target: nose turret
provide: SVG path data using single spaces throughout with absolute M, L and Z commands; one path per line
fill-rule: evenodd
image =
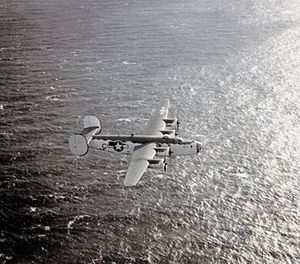
M 197 153 L 199 153 L 202 148 L 202 144 L 200 142 L 196 141 L 197 146 L 196 144 L 197 148 Z

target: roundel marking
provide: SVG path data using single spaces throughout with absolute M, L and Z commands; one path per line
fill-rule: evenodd
M 113 147 L 115 151 L 116 151 L 120 152 L 124 150 L 124 144 L 120 141 L 115 141 L 117 142 L 113 142 L 115 143 Z

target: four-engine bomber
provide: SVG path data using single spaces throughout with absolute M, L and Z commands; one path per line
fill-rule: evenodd
M 84 119 L 84 128 L 81 134 L 73 135 L 69 138 L 69 144 L 71 152 L 76 155 L 82 156 L 87 154 L 89 147 L 105 151 L 114 152 L 125 154 L 132 154 L 131 160 L 124 181 L 124 185 L 129 186 L 136 185 L 147 167 L 158 167 L 163 166 L 166 170 L 166 157 L 198 154 L 201 148 L 201 143 L 193 140 L 184 140 L 180 137 L 178 137 L 179 123 L 178 119 L 173 119 L 167 118 L 169 106 L 169 100 L 163 100 L 160 107 L 152 115 L 149 124 L 141 134 L 119 135 L 101 135 L 102 128 L 99 119 L 94 116 L 86 116 Z

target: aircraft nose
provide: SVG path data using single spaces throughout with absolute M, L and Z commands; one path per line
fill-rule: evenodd
M 202 148 L 202 144 L 199 142 L 197 142 L 197 153 L 199 153 Z

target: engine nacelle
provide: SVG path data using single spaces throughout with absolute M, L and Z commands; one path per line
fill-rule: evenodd
M 163 168 L 164 166 L 164 159 L 157 158 L 153 158 L 155 159 L 148 160 L 149 164 L 148 168 Z
M 162 120 L 166 123 L 166 128 L 169 130 L 174 131 L 173 134 L 173 135 L 177 136 L 179 133 L 179 128 L 180 122 L 175 118 L 170 119 L 172 118 L 168 119 L 166 119 Z
M 160 131 L 163 135 L 167 135 L 174 136 L 175 134 L 175 130 L 174 129 L 168 130 L 170 129 L 166 130 L 160 130 Z
M 161 147 L 155 147 L 154 149 L 156 152 L 156 156 L 165 156 L 163 157 L 169 156 L 169 152 L 170 148 L 168 146 L 164 147 L 163 146 Z
M 177 123 L 177 119 L 175 118 L 168 118 L 170 119 L 165 119 L 163 120 L 166 124 L 167 127 L 175 127 Z

